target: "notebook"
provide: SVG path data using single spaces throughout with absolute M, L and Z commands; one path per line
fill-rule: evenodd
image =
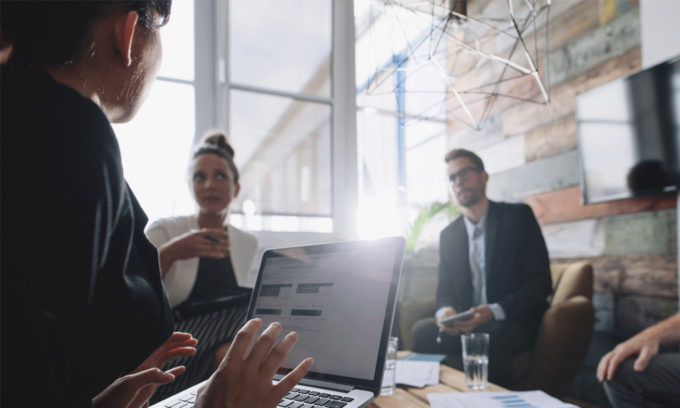
M 312 356 L 315 361 L 310 372 L 280 403 L 280 407 L 297 408 L 323 407 L 328 408 L 357 408 L 367 406 L 379 394 L 388 340 L 394 313 L 404 250 L 404 238 L 394 237 L 376 240 L 345 242 L 268 250 L 263 255 L 258 277 L 249 305 L 248 318 L 258 317 L 263 320 L 263 329 L 271 322 L 278 321 L 284 326 L 282 336 L 293 330 L 299 333 L 298 342 L 282 364 L 275 380 L 280 379 L 306 357 Z M 182 408 L 192 407 L 199 384 L 153 406 L 157 408 L 165 407 Z

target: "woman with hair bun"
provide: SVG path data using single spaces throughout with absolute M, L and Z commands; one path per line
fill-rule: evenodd
M 224 134 L 218 131 L 207 133 L 194 153 L 189 170 L 191 190 L 199 211 L 191 215 L 165 218 L 155 221 L 146 230 L 147 237 L 158 249 L 163 283 L 171 305 L 175 313 L 175 329 L 189 331 L 200 340 L 197 354 L 180 362 L 187 365 L 187 373 L 175 383 L 159 390 L 157 397 L 172 393 L 204 380 L 220 360 L 244 318 L 247 310 L 247 300 L 254 282 L 249 281 L 248 273 L 258 248 L 257 238 L 252 234 L 241 230 L 228 223 L 229 207 L 240 191 L 239 173 L 234 161 L 234 151 Z M 240 296 L 241 301 L 219 302 L 225 299 L 233 299 Z

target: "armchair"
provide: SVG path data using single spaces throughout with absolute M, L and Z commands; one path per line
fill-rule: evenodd
M 544 315 L 539 329 L 534 349 L 517 356 L 513 362 L 513 389 L 540 389 L 548 393 L 556 395 L 563 391 L 565 387 L 577 374 L 586 355 L 592 334 L 594 318 L 594 309 L 592 304 L 593 272 L 592 266 L 585 261 L 568 264 L 551 264 L 551 272 L 553 284 L 553 294 L 549 297 L 550 306 Z M 397 329 L 405 349 L 411 347 L 410 334 L 411 327 L 419 319 L 433 315 L 435 307 L 434 295 L 418 298 L 412 298 L 402 301 L 398 313 Z M 434 287 L 430 293 L 434 294 Z

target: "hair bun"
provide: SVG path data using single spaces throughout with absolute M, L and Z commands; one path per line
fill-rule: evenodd
M 200 147 L 213 147 L 222 150 L 229 156 L 233 159 L 235 154 L 234 150 L 227 140 L 227 136 L 223 133 L 218 131 L 206 135 Z
M 200 144 L 197 148 L 193 155 L 193 159 L 202 154 L 214 154 L 224 159 L 230 166 L 234 183 L 239 184 L 239 173 L 234 161 L 234 150 L 228 141 L 227 134 L 219 130 L 214 130 L 205 134 Z

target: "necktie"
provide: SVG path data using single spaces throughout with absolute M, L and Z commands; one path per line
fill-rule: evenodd
M 474 297 L 473 298 L 475 305 L 482 305 L 487 303 L 485 290 L 486 286 L 484 269 L 481 267 L 484 254 L 479 245 L 480 239 L 483 233 L 482 229 L 476 225 L 473 234 L 471 255 L 470 259 L 470 263 L 473 281 Z

